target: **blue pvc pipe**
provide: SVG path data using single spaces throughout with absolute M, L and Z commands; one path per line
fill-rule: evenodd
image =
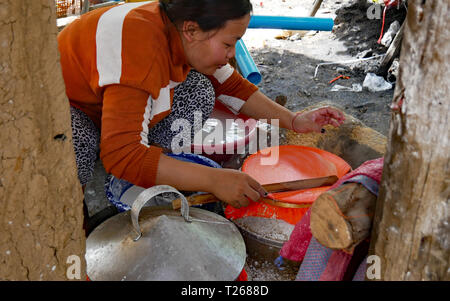
M 235 57 L 238 66 L 241 72 L 241 75 L 252 83 L 256 85 L 260 83 L 262 79 L 262 77 L 254 61 L 242 40 L 238 40 L 235 47 L 236 49 Z
M 274 29 L 297 30 L 308 30 L 327 31 L 332 31 L 334 24 L 333 18 L 302 17 L 273 16 L 251 16 L 250 22 L 248 28 L 267 28 Z
M 329 18 L 303 17 L 266 16 L 252 16 L 248 28 L 267 28 L 274 29 L 297 30 L 308 30 L 331 31 L 334 25 L 333 19 Z M 250 81 L 252 83 L 256 85 L 260 83 L 262 79 L 262 77 L 254 61 L 242 40 L 239 40 L 236 44 L 236 53 L 235 57 L 239 68 L 243 77 Z

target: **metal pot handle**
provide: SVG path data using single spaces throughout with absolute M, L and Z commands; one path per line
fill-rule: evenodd
M 142 234 L 138 220 L 140 212 L 144 205 L 150 200 L 154 197 L 160 194 L 169 192 L 177 194 L 181 199 L 181 214 L 187 223 L 193 221 L 189 215 L 189 207 L 188 202 L 184 195 L 174 188 L 170 186 L 166 185 L 157 185 L 159 186 L 154 186 L 143 191 L 139 194 L 137 198 L 133 203 L 131 210 L 131 218 L 133 226 L 138 235 L 134 240 L 135 241 L 139 240 Z

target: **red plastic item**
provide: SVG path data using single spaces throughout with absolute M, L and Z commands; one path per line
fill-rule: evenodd
M 263 155 L 261 151 L 248 157 L 244 162 L 242 167 L 242 171 L 250 175 L 262 185 L 266 184 L 336 175 L 339 179 L 351 170 L 351 166 L 341 158 L 329 152 L 320 149 L 304 146 L 284 145 L 278 147 L 279 156 L 277 164 L 267 165 L 261 164 L 261 159 L 268 156 Z M 296 224 L 303 216 L 319 195 L 328 190 L 330 186 L 321 187 L 287 192 L 271 193 L 272 197 L 287 204 L 294 204 L 302 206 L 302 208 L 288 208 L 279 206 L 275 206 L 261 202 L 251 202 L 249 206 L 237 209 L 231 206 L 227 206 L 225 212 L 226 217 L 230 219 L 236 219 L 248 216 L 255 216 L 281 219 L 291 224 Z M 262 151 L 270 150 L 273 153 L 276 147 L 272 147 Z
M 241 273 L 235 281 L 248 281 L 248 275 L 246 271 L 245 270 L 244 268 Z
M 382 27 L 379 39 L 378 39 L 377 43 L 380 44 L 383 37 L 385 24 L 386 14 L 387 9 L 388 9 L 394 6 L 399 4 L 398 0 L 384 0 L 385 7 L 383 10 Z
M 399 1 L 397 0 L 384 0 L 384 3 L 387 8 L 389 8 L 395 5 L 398 5 L 399 3 Z

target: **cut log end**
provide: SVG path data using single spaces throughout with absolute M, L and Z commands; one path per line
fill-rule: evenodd
M 324 193 L 315 201 L 311 209 L 311 221 L 310 225 L 312 234 L 322 245 L 332 249 L 344 249 L 351 250 L 363 240 L 369 236 L 373 214 L 376 202 L 376 196 L 359 183 L 347 183 L 334 189 Z
M 332 249 L 345 249 L 349 247 L 353 244 L 353 240 L 351 227 L 349 224 L 339 212 L 335 204 L 329 195 L 325 193 L 320 196 L 313 204 L 311 210 L 311 217 L 310 226 L 312 234 L 317 240 L 321 244 Z

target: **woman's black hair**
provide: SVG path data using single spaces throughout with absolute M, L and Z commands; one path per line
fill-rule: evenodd
M 248 14 L 252 11 L 252 5 L 249 0 L 159 0 L 159 4 L 161 8 L 167 15 L 171 21 L 175 24 L 185 21 L 193 21 L 197 22 L 201 30 L 206 31 L 222 28 L 228 20 L 238 19 Z

